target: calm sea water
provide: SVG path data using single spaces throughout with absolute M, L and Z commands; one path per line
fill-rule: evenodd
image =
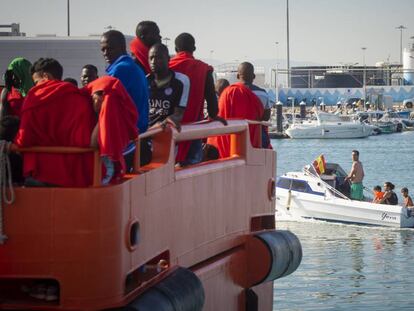
M 303 250 L 303 259 L 299 268 L 291 275 L 276 281 L 274 288 L 274 310 L 414 310 L 414 229 L 396 229 L 335 224 L 311 220 L 301 221 L 277 222 L 277 229 L 288 229 L 297 235 L 301 241 Z M 365 174 L 364 185 L 370 188 L 378 184 L 382 186 L 384 181 L 390 181 L 395 184 L 397 194 L 404 185 L 414 194 L 414 131 L 400 134 L 374 136 L 364 139 L 330 140 L 273 140 L 272 143 L 277 152 L 277 176 L 289 171 L 300 170 L 304 165 L 312 162 L 319 154 L 323 153 L 327 161 L 339 163 L 347 172 L 351 166 L 351 151 L 357 148 L 360 152 L 360 159 L 364 166 Z

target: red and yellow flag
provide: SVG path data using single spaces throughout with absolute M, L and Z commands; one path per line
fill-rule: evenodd
M 325 159 L 323 154 L 320 154 L 313 162 L 313 167 L 314 167 L 316 171 L 319 175 L 324 174 L 324 173 L 326 170 L 326 164 Z

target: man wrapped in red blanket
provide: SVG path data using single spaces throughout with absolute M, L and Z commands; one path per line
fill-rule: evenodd
M 21 123 L 16 139 L 16 144 L 21 147 L 44 146 L 89 147 L 91 134 L 95 123 L 94 113 L 88 97 L 72 84 L 61 81 L 63 70 L 62 66 L 55 60 L 50 58 L 42 58 L 33 64 L 31 71 L 35 85 L 28 93 L 25 99 L 21 113 Z M 91 154 L 25 153 L 23 171 L 28 185 L 36 185 L 40 186 L 51 185 L 69 187 L 82 187 L 90 185 L 92 181 L 93 158 Z
M 98 116 L 98 122 L 94 129 L 91 141 L 92 146 L 98 147 L 106 168 L 106 176 L 103 181 L 104 185 L 114 179 L 121 177 L 125 172 L 125 162 L 122 152 L 131 140 L 137 139 L 138 133 L 138 129 L 136 125 L 138 120 L 138 112 L 132 99 L 120 81 L 116 78 L 109 76 L 103 76 L 89 83 L 84 89 L 93 99 L 94 109 Z M 109 172 L 113 166 L 113 173 Z

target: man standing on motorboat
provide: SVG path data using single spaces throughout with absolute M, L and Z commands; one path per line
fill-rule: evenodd
M 345 180 L 349 180 L 351 184 L 351 188 L 350 195 L 351 199 L 359 200 L 363 200 L 363 186 L 362 182 L 364 177 L 364 172 L 362 164 L 359 160 L 359 151 L 353 149 L 352 154 L 352 158 L 353 162 L 352 167 L 350 172 L 345 178 Z

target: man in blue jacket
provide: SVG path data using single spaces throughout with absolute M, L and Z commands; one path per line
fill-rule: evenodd
M 148 87 L 147 80 L 143 71 L 128 54 L 126 50 L 126 43 L 125 36 L 120 32 L 116 30 L 111 30 L 104 33 L 101 38 L 100 43 L 101 51 L 105 60 L 109 64 L 106 70 L 108 75 L 118 78 L 122 83 L 133 100 L 137 108 L 139 114 L 137 127 L 138 127 L 140 133 L 144 133 L 148 127 L 148 115 L 149 111 L 148 92 Z M 150 151 L 146 144 L 141 144 L 141 164 L 149 163 Z M 126 153 L 132 158 L 130 147 Z M 127 163 L 129 162 L 128 156 L 125 154 Z

